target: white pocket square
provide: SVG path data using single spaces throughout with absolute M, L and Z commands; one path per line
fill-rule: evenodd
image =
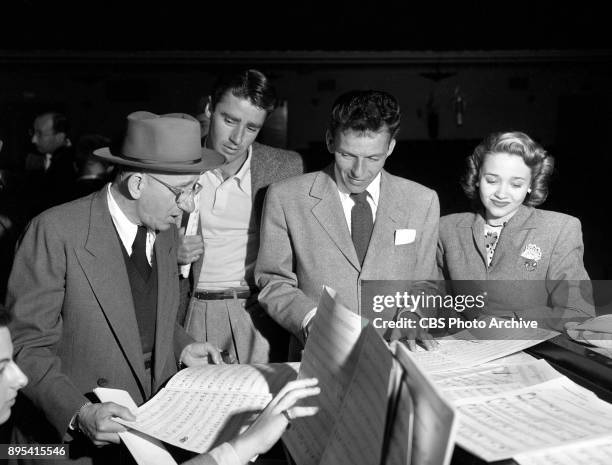
M 396 229 L 395 232 L 395 245 L 399 245 L 408 244 L 414 242 L 416 237 L 416 229 Z

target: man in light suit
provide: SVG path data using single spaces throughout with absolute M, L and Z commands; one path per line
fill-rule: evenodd
M 307 337 L 309 328 L 323 284 L 332 287 L 346 306 L 360 314 L 365 307 L 361 300 L 362 280 L 436 280 L 436 242 L 438 235 L 439 205 L 436 193 L 414 182 L 393 176 L 383 170 L 384 163 L 393 151 L 400 122 L 400 108 L 394 97 L 382 91 L 352 91 L 340 96 L 333 105 L 330 124 L 326 136 L 327 147 L 336 162 L 323 170 L 271 185 L 266 198 L 262 223 L 260 250 L 256 270 L 256 280 L 260 289 L 259 300 L 271 316 L 303 343 Z M 435 343 L 421 330 L 418 335 L 429 348 Z M 424 290 L 428 283 L 418 283 Z
M 252 69 L 221 77 L 215 85 L 205 110 L 210 123 L 204 145 L 223 155 L 228 162 L 222 167 L 203 174 L 199 180 L 203 188 L 199 198 L 198 211 L 191 214 L 190 225 L 198 225 L 194 232 L 183 237 L 179 253 L 179 263 L 183 265 L 192 263 L 190 281 L 191 298 L 184 321 L 186 331 L 197 340 L 212 342 L 240 363 L 262 363 L 270 361 L 281 361 L 286 356 L 287 334 L 259 307 L 253 272 L 259 247 L 259 229 L 262 207 L 267 187 L 270 183 L 303 173 L 303 161 L 297 153 L 271 147 L 254 142 L 266 119 L 275 108 L 276 96 L 270 81 L 260 72 Z
M 119 463 L 121 454 L 117 432 L 124 429 L 110 417 L 134 418 L 128 410 L 115 403 L 96 403 L 91 390 L 97 386 L 127 390 L 137 404 L 144 402 L 176 371 L 178 362 L 187 365 L 206 363 L 209 355 L 219 363 L 220 353 L 209 345 L 195 342 L 175 323 L 179 294 L 176 265 L 177 233 L 175 222 L 182 212 L 193 210 L 193 197 L 200 187 L 197 181 L 201 171 L 219 166 L 224 160 L 218 153 L 200 147 L 199 126 L 193 117 L 180 114 L 156 115 L 145 111 L 128 115 L 126 137 L 119 151 L 106 148 L 95 151 L 96 155 L 122 168 L 113 182 L 94 194 L 45 211 L 30 223 L 16 255 L 8 287 L 7 302 L 15 316 L 11 329 L 14 339 L 15 359 L 30 380 L 15 408 L 15 444 L 70 442 L 70 463 Z

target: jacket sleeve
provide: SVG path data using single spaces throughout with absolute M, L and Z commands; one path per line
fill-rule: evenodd
M 437 281 L 439 278 L 437 259 L 440 213 L 439 215 L 439 201 L 436 193 L 432 192 L 429 204 L 423 220 L 423 230 L 419 241 L 417 253 L 417 269 L 415 273 L 415 282 L 411 291 L 414 293 L 421 291 L 427 294 L 437 294 L 439 291 Z
M 60 369 L 61 362 L 56 353 L 62 334 L 62 309 L 65 292 L 66 260 L 67 246 L 50 222 L 44 216 L 35 218 L 27 229 L 17 252 L 8 285 L 7 296 L 7 304 L 13 313 L 14 318 L 11 327 L 14 346 L 15 360 L 28 377 L 30 382 L 22 391 L 42 411 L 57 433 L 58 443 L 63 438 L 72 417 L 81 406 L 88 400 Z
M 574 217 L 568 217 L 567 221 L 562 224 L 555 244 L 553 249 L 547 274 L 546 285 L 554 308 L 553 317 L 555 321 L 551 326 L 562 329 L 565 322 L 572 321 L 580 321 L 595 316 L 592 287 L 588 274 L 584 266 L 583 259 L 584 248 L 580 221 Z
M 302 340 L 302 323 L 307 314 L 318 305 L 303 293 L 298 286 L 298 278 L 295 267 L 295 260 L 290 228 L 287 223 L 281 195 L 275 185 L 271 185 L 267 193 L 265 201 L 260 236 L 260 245 L 255 274 L 256 283 L 260 289 L 259 301 L 263 307 L 277 323 Z

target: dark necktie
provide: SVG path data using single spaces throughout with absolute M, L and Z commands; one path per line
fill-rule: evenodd
M 138 226 L 138 231 L 132 246 L 132 254 L 130 258 L 142 277 L 147 281 L 151 272 L 151 267 L 147 259 L 146 252 L 146 248 L 147 228 L 143 226 Z
M 358 259 L 362 265 L 367 251 L 373 228 L 373 218 L 371 208 L 367 200 L 368 192 L 364 191 L 357 194 L 349 194 L 355 203 L 351 211 L 351 230 L 352 238 Z

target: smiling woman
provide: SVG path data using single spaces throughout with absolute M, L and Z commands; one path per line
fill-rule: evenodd
M 583 244 L 580 220 L 568 215 L 534 208 L 547 200 L 548 185 L 554 166 L 554 159 L 526 134 L 519 132 L 491 133 L 467 159 L 467 169 L 462 182 L 463 190 L 474 203 L 474 212 L 449 215 L 441 218 L 437 258 L 439 270 L 444 279 L 453 280 L 450 286 L 456 294 L 463 285 L 458 280 L 471 281 L 500 280 L 513 282 L 497 286 L 481 283 L 477 287 L 486 286 L 488 293 L 484 313 L 511 317 L 524 316 L 536 319 L 544 326 L 562 331 L 566 322 L 586 319 L 594 314 L 589 277 L 583 265 Z

